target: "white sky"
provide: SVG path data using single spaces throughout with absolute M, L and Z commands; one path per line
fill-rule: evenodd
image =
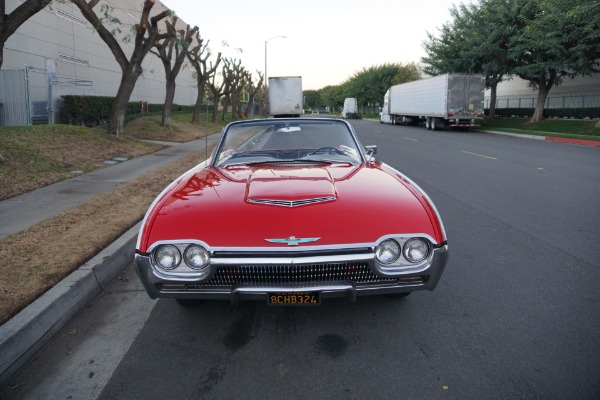
M 426 38 L 426 31 L 438 35 L 438 29 L 450 19 L 449 9 L 462 1 L 448 0 L 420 0 L 411 2 L 398 0 L 369 0 L 359 1 L 305 0 L 301 2 L 287 2 L 280 0 L 232 0 L 222 1 L 161 0 L 165 6 L 176 12 L 177 16 L 191 26 L 198 25 L 202 39 L 210 40 L 209 47 L 215 56 L 220 50 L 227 59 L 231 57 L 241 60 L 243 66 L 257 77 L 256 70 L 265 71 L 265 41 L 269 40 L 267 46 L 267 72 L 269 77 L 280 76 L 302 76 L 304 90 L 321 88 L 328 85 L 338 85 L 362 69 L 387 63 L 418 63 L 425 54 L 421 44 Z M 228 43 L 230 47 L 222 47 L 223 40 Z M 288 37 L 268 40 L 277 36 Z

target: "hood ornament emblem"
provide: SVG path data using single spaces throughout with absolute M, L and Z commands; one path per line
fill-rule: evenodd
M 297 238 L 294 236 L 290 236 L 290 237 L 286 239 L 282 238 L 264 239 L 268 242 L 273 243 L 287 244 L 289 246 L 298 246 L 299 244 L 317 241 L 321 238 Z

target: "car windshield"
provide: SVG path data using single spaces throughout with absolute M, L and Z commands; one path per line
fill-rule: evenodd
M 264 163 L 339 163 L 354 164 L 362 162 L 362 154 L 352 132 L 346 123 L 342 121 L 332 120 L 279 119 L 272 118 L 261 120 L 254 120 L 231 124 L 226 128 L 212 164 L 218 167 L 242 165 L 254 165 Z

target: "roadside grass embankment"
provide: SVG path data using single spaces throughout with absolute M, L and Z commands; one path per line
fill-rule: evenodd
M 204 159 L 207 151 L 203 148 L 188 156 L 159 168 L 141 177 L 120 185 L 111 190 L 29 228 L 0 240 L 0 309 L 0 326 L 115 240 L 142 219 L 151 202 L 169 183 Z M 126 125 L 124 137 L 120 139 L 97 129 L 64 125 L 17 127 L 0 127 L 0 199 L 5 199 L 72 177 L 74 170 L 86 172 L 105 167 L 104 161 L 116 157 L 133 158 L 159 150 L 165 146 L 137 139 L 177 142 L 187 142 L 220 131 L 224 122 L 195 125 L 190 123 L 191 114 L 175 116 L 171 129 L 160 128 L 160 115 L 135 120 Z
M 531 123 L 528 118 L 521 118 L 513 117 L 509 118 L 497 117 L 492 120 L 487 118 L 480 123 L 480 130 L 503 132 L 528 135 L 554 137 L 558 138 L 583 140 L 600 141 L 600 121 L 596 120 L 553 119 L 549 119 L 536 123 Z

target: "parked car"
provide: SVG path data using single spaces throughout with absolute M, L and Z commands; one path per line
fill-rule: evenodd
M 150 298 L 175 298 L 181 306 L 193 305 L 200 299 L 261 300 L 273 305 L 315 305 L 328 298 L 346 297 L 352 300 L 364 295 L 393 294 L 402 297 L 418 290 L 433 290 L 439 281 L 449 256 L 445 230 L 437 210 L 428 196 L 413 182 L 400 172 L 374 158 L 377 146 L 361 146 L 349 122 L 336 118 L 304 118 L 246 120 L 231 123 L 223 129 L 220 141 L 209 159 L 184 174 L 167 187 L 155 200 L 146 214 L 138 237 L 135 259 L 136 270 Z

